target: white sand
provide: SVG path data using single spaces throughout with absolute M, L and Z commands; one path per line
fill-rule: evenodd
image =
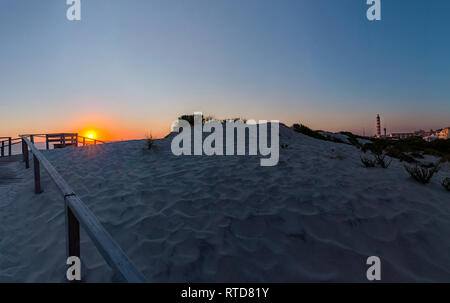
M 70 148 L 43 152 L 94 213 L 138 268 L 152 282 L 205 282 L 366 281 L 366 258 L 373 255 L 381 257 L 382 281 L 450 281 L 450 194 L 438 183 L 450 174 L 449 163 L 445 164 L 429 185 L 418 184 L 408 176 L 400 162 L 395 159 L 388 169 L 362 167 L 359 150 L 352 146 L 313 139 L 281 127 L 280 143 L 288 143 L 288 149 L 280 149 L 280 161 L 277 167 L 260 167 L 259 157 L 174 157 L 170 150 L 170 139 L 157 140 L 155 150 L 143 150 L 145 141 L 122 142 L 89 147 Z M 34 196 L 32 170 L 20 169 L 24 181 L 8 188 L 11 199 L 0 200 L 0 281 L 53 282 L 65 281 L 65 232 L 63 200 L 46 174 L 42 172 L 44 193 Z M 82 232 L 82 249 L 83 275 L 87 281 L 112 281 L 112 273 L 87 236 Z

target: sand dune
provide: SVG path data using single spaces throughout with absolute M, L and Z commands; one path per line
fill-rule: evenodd
M 43 152 L 111 234 L 138 268 L 152 282 L 290 282 L 313 281 L 366 281 L 366 257 L 376 255 L 382 259 L 382 281 L 450 281 L 450 195 L 437 183 L 445 176 L 450 176 L 448 162 L 427 187 L 416 183 L 404 171 L 403 164 L 395 159 L 388 169 L 362 167 L 359 150 L 350 145 L 317 140 L 281 127 L 279 143 L 288 144 L 288 149 L 280 149 L 280 162 L 276 167 L 260 167 L 259 156 L 193 157 L 174 157 L 170 150 L 170 138 L 157 140 L 153 151 L 144 150 L 145 141 L 132 141 Z M 63 200 L 45 173 L 42 182 L 45 192 L 40 195 L 33 195 L 32 170 L 22 171 L 23 180 L 10 188 L 11 199 L 1 199 L 0 207 L 0 281 L 53 282 L 65 281 L 65 249 Z M 87 281 L 107 282 L 114 281 L 112 273 L 86 235 L 82 233 L 82 253 L 83 275 Z

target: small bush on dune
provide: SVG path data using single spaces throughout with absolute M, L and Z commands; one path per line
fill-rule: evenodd
M 383 168 L 388 168 L 392 162 L 392 158 L 389 162 L 386 160 L 386 154 L 380 153 L 382 154 L 375 154 L 375 158 L 377 163 Z
M 384 168 L 388 168 L 392 162 L 392 158 L 389 162 L 386 160 L 386 154 L 385 154 L 381 151 L 372 152 L 373 156 L 374 154 L 374 158 L 373 160 L 365 157 L 360 156 L 361 161 L 364 165 L 366 168 L 375 167 L 377 163 L 380 167 Z
M 194 115 L 183 115 L 179 117 L 178 120 L 183 120 L 187 121 L 190 125 L 194 125 Z
M 369 159 L 361 156 L 360 158 L 362 163 L 363 163 L 366 168 L 371 168 L 376 166 L 377 161 L 375 160 Z
M 412 163 L 416 163 L 417 161 L 412 157 L 398 150 L 394 149 L 388 148 L 386 154 L 387 155 L 393 158 L 397 158 L 398 159 L 402 162 Z
M 443 187 L 448 191 L 450 191 L 450 177 L 449 179 L 448 177 L 444 179 L 441 184 L 442 184 Z
M 209 115 L 210 116 L 203 117 L 202 121 L 203 123 L 204 124 L 208 122 L 216 120 L 217 119 L 213 116 Z
M 154 144 L 154 142 L 153 138 L 151 134 L 150 134 L 146 136 L 146 146 L 148 150 L 152 149 L 152 148 Z
M 439 171 L 440 167 L 440 162 L 435 163 L 432 167 L 425 167 L 421 165 L 416 164 L 415 167 L 409 167 L 405 165 L 405 168 L 409 175 L 415 180 L 420 183 L 424 184 L 428 184 L 435 173 Z
M 348 137 L 348 139 L 349 143 L 355 146 L 359 149 L 362 147 L 360 142 L 359 142 L 357 138 L 352 137 Z
M 248 122 L 247 121 L 247 119 L 238 117 L 236 118 L 217 120 L 214 116 L 208 115 L 210 116 L 202 116 L 202 124 L 204 124 L 211 121 L 219 121 L 223 123 L 230 121 L 236 122 L 240 121 L 244 123 Z M 190 125 L 194 125 L 194 115 L 183 115 L 179 117 L 178 116 L 178 120 L 183 120 L 187 121 Z
M 240 122 L 247 123 L 247 119 L 245 118 L 237 117 L 239 118 L 233 118 L 232 120 L 235 122 L 242 121 Z
M 236 118 L 231 118 L 223 119 L 222 122 L 223 123 L 230 121 L 235 122 L 242 121 L 240 122 L 247 123 L 247 119 L 246 118 L 242 118 L 238 117 Z
M 383 152 L 389 145 L 390 143 L 388 140 L 374 139 L 372 142 L 364 144 L 362 147 L 362 151 L 365 152 L 370 151 L 374 153 L 375 154 L 379 154 Z
M 350 132 L 339 132 L 342 134 L 347 136 L 348 138 L 348 142 L 353 145 L 360 149 L 362 148 L 362 144 L 359 142 L 358 138 L 360 138 L 364 139 L 363 137 L 356 135 Z

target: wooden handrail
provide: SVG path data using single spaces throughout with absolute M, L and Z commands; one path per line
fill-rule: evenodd
M 8 147 L 8 156 L 12 156 L 12 146 L 21 142 L 17 142 L 13 143 L 11 142 L 21 138 L 4 137 L 0 137 L 0 139 L 8 139 L 6 140 L 0 140 L 0 157 L 4 157 L 5 155 L 5 147 Z M 7 142 L 9 143 L 5 145 L 5 142 Z
M 80 136 L 79 134 L 78 138 L 84 139 L 92 141 L 95 141 L 101 143 L 105 143 L 107 142 L 98 139 L 88 138 L 90 137 Z
M 42 137 L 47 135 L 56 136 L 66 135 L 67 136 L 74 136 L 78 134 L 76 133 L 50 133 L 46 134 L 23 134 L 19 136 L 28 136 L 26 137 L 35 136 L 40 136 Z
M 39 164 L 43 166 L 64 197 L 66 213 L 66 235 L 67 251 L 68 257 L 76 255 L 79 257 L 80 253 L 79 224 L 82 225 L 104 259 L 119 277 L 126 282 L 142 283 L 146 281 L 145 277 L 138 271 L 129 259 L 108 233 L 101 225 L 99 221 L 96 217 L 75 193 L 62 177 L 44 156 L 29 139 L 25 135 L 21 135 L 24 144 L 23 149 L 26 157 L 25 161 L 28 162 L 28 147 L 30 148 L 34 158 L 35 176 L 35 189 L 36 193 L 41 192 L 39 170 Z
M 100 143 L 105 144 L 106 142 L 100 140 L 87 137 L 83 136 L 78 136 L 78 142 L 83 144 L 83 146 L 87 145 L 88 144 L 92 144 L 97 145 L 95 144 Z

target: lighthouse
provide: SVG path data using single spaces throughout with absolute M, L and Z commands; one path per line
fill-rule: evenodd
M 376 136 L 377 138 L 381 138 L 381 127 L 380 116 L 381 115 L 377 114 L 376 121 Z

